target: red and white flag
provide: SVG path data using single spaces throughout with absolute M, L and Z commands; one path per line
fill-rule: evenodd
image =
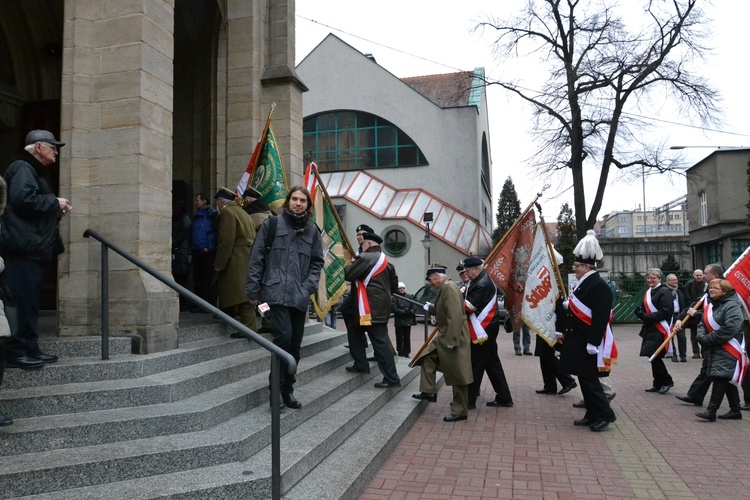
M 557 340 L 555 333 L 555 304 L 560 294 L 557 282 L 553 275 L 553 266 L 544 231 L 541 224 L 537 224 L 523 297 L 522 308 L 523 321 L 538 335 L 542 337 L 550 346 L 554 346 Z
M 316 172 L 318 168 L 316 163 L 310 162 L 306 168 L 304 175 L 303 182 L 304 185 L 308 190 L 313 201 L 316 200 L 316 189 L 317 185 L 315 173 L 313 170 L 314 168 Z

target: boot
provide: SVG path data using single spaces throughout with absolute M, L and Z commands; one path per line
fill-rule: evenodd
M 295 409 L 301 408 L 302 404 L 294 398 L 292 390 L 287 392 L 281 392 L 282 399 L 285 405 L 290 408 Z
M 713 422 L 716 420 L 716 413 L 720 406 L 724 396 L 725 390 L 725 385 L 719 382 L 714 381 L 710 400 L 705 411 L 704 412 L 696 413 L 696 416 Z
M 257 319 L 255 311 L 253 305 L 248 302 L 238 305 L 239 320 L 242 324 L 250 329 L 255 332 L 257 331 L 257 324 L 256 326 Z
M 740 402 L 739 393 L 736 386 L 731 385 L 727 388 L 726 393 L 730 409 L 730 411 L 722 415 L 718 416 L 719 419 L 742 419 L 742 415 L 740 407 Z

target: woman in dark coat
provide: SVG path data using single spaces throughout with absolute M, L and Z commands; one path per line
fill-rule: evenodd
M 674 308 L 671 293 L 666 287 L 661 284 L 662 272 L 657 267 L 647 270 L 646 280 L 649 287 L 644 296 L 643 305 L 636 308 L 634 313 L 643 323 L 640 335 L 643 339 L 639 356 L 652 356 L 670 333 Z M 673 386 L 673 381 L 663 361 L 667 349 L 663 349 L 651 362 L 653 380 L 652 387 L 648 388 L 645 392 L 657 392 L 665 395 Z
M 719 416 L 720 419 L 741 419 L 739 391 L 736 385 L 740 380 L 741 360 L 744 355 L 743 328 L 743 317 L 737 295 L 730 283 L 723 279 L 714 279 L 709 283 L 708 294 L 711 300 L 704 307 L 702 320 L 698 327 L 697 339 L 702 347 L 704 355 L 707 360 L 707 374 L 713 383 L 712 393 L 706 410 L 695 415 L 713 422 L 717 419 L 716 413 L 726 393 L 730 409 L 728 413 Z

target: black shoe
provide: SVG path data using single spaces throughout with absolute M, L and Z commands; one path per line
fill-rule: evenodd
M 515 355 L 520 356 L 522 355 L 522 351 L 520 350 L 516 350 L 515 353 Z
M 525 350 L 523 353 L 523 355 L 525 355 L 530 356 L 534 354 L 529 350 Z
M 290 408 L 295 409 L 301 408 L 302 404 L 295 398 L 291 392 L 285 392 L 281 394 L 284 405 Z
M 375 383 L 374 386 L 376 388 L 396 388 L 401 387 L 401 386 L 400 382 L 393 383 L 381 382 L 379 383 Z
M 558 393 L 558 395 L 562 395 L 567 393 L 568 392 L 569 392 L 578 386 L 576 382 L 572 382 L 571 384 L 561 389 Z
M 414 394 L 413 393 L 412 398 L 420 400 L 426 400 L 429 402 L 435 403 L 437 400 L 437 394 L 435 394 L 420 392 L 421 393 Z
M 6 360 L 6 368 L 36 369 L 41 368 L 46 364 L 43 360 L 35 359 L 25 356 L 20 357 Z
M 230 338 L 240 339 L 241 338 L 245 338 L 245 335 L 242 333 L 238 331 L 237 331 L 230 333 Z
M 603 420 L 596 422 L 590 426 L 590 430 L 594 432 L 600 432 L 607 428 L 610 423 L 610 421 L 606 420 Z
M 376 359 L 373 355 L 373 357 L 369 357 L 368 356 L 367 361 L 376 361 Z
M 678 361 L 678 357 L 677 355 L 673 355 L 671 358 L 671 361 L 674 362 L 678 362 L 679 360 Z
M 54 363 L 58 361 L 58 356 L 54 355 L 46 354 L 40 352 L 39 354 L 35 355 L 29 355 L 29 359 L 37 361 L 41 361 L 46 364 Z
M 9 418 L 2 414 L 0 414 L 0 427 L 8 426 L 13 424 L 13 420 Z
M 695 415 L 700 418 L 708 420 L 712 422 L 715 422 L 716 418 L 716 413 L 714 412 L 704 411 L 706 412 L 696 413 Z
M 658 390 L 659 394 L 667 394 L 669 391 L 673 386 L 673 384 L 670 384 L 663 386 Z
M 593 422 L 586 418 L 582 418 L 574 421 L 574 426 L 589 426 L 593 425 Z
M 555 390 L 554 390 L 543 389 L 539 390 L 534 391 L 538 394 L 554 395 L 557 394 L 557 391 Z
M 513 401 L 506 402 L 502 402 L 495 400 L 493 400 L 486 403 L 486 406 L 491 407 L 513 407 L 514 405 Z
M 681 356 L 680 358 L 680 362 L 687 362 L 687 360 L 686 356 Z
M 720 419 L 727 419 L 731 420 L 736 419 L 742 419 L 742 413 L 738 410 L 730 410 L 730 411 L 722 415 L 717 416 Z
M 745 404 L 740 407 L 740 410 L 746 411 L 750 411 L 750 402 L 746 402 Z
M 653 386 L 645 390 L 645 392 L 654 393 L 659 392 L 661 388 Z
M 467 408 L 470 410 L 472 410 L 476 409 L 476 402 L 470 402 L 467 404 Z
M 357 373 L 370 374 L 370 370 L 369 369 L 365 370 L 357 369 L 352 366 L 345 366 L 345 371 L 352 373 Z
M 688 396 L 674 396 L 678 399 L 686 403 L 691 404 L 697 406 L 702 406 L 702 402 L 699 402 L 695 401 Z
M 448 422 L 455 422 L 460 421 L 467 420 L 468 416 L 459 416 L 451 414 L 451 415 L 444 417 L 443 421 Z

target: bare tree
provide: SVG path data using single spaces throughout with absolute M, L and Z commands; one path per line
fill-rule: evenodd
M 531 104 L 535 110 L 535 133 L 541 145 L 533 160 L 545 174 L 571 168 L 573 181 L 576 228 L 579 238 L 594 225 L 600 210 L 611 166 L 621 169 L 637 167 L 645 173 L 672 171 L 680 167 L 679 159 L 663 155 L 664 145 L 649 129 L 648 117 L 658 116 L 660 107 L 668 103 L 678 112 L 703 124 L 716 123 L 718 95 L 705 79 L 690 70 L 691 64 L 709 51 L 701 43 L 708 33 L 704 30 L 708 20 L 696 5 L 700 0 L 643 0 L 643 13 L 635 30 L 618 13 L 616 0 L 529 0 L 522 13 L 505 23 L 489 18 L 477 26 L 496 33 L 495 49 L 503 58 L 539 56 L 548 72 L 548 80 L 540 90 L 531 90 L 510 82 L 487 82 L 499 85 Z M 583 167 L 587 162 L 599 169 L 597 188 L 590 212 L 586 213 Z

